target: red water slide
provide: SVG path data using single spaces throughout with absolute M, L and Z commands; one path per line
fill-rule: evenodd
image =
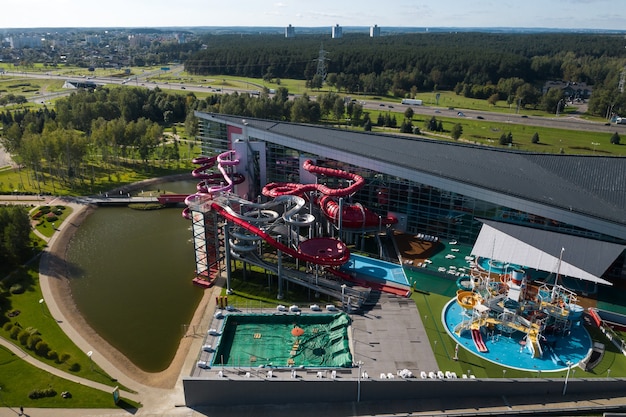
M 472 329 L 471 331 L 471 335 L 474 343 L 478 351 L 483 353 L 488 351 L 488 350 L 483 340 L 482 334 L 481 334 L 480 330 L 476 329 Z
M 252 224 L 237 216 L 229 207 L 225 207 L 213 201 L 210 208 L 223 217 L 244 229 L 260 237 L 273 247 L 295 258 L 318 265 L 327 266 L 339 266 L 345 264 L 350 258 L 350 253 L 348 247 L 342 242 L 332 238 L 317 238 L 309 239 L 301 243 L 297 251 L 277 241 L 270 235 Z
M 342 228 L 353 228 L 376 227 L 382 225 L 396 224 L 397 218 L 389 216 L 381 218 L 370 210 L 357 203 L 346 203 L 342 205 L 341 215 L 336 197 L 345 197 L 353 194 L 359 190 L 366 184 L 362 176 L 341 170 L 317 166 L 310 160 L 306 160 L 303 165 L 304 169 L 314 174 L 345 179 L 353 182 L 348 187 L 332 189 L 322 184 L 273 183 L 267 184 L 263 189 L 263 195 L 273 197 L 281 195 L 301 195 L 310 191 L 318 191 L 324 195 L 319 201 L 322 211 L 327 218 L 338 225 L 341 216 Z

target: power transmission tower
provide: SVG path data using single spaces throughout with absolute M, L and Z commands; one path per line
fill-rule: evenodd
M 323 49 L 323 44 L 322 42 L 320 49 L 317 60 L 317 66 L 316 75 L 320 76 L 323 83 L 327 75 L 326 65 L 325 62 L 329 59 L 325 56 L 327 56 L 327 52 Z

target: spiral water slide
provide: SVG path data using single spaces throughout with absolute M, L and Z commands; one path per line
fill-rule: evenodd
M 241 183 L 246 179 L 243 175 L 236 173 L 231 175 L 227 172 L 225 167 L 237 165 L 239 160 L 230 158 L 235 155 L 235 150 L 230 150 L 212 157 L 201 156 L 193 159 L 192 162 L 200 166 L 192 171 L 192 177 L 202 180 L 196 186 L 198 193 L 188 196 L 185 202 L 188 206 L 198 200 L 212 194 L 231 190 L 233 186 Z M 189 209 L 188 207 L 183 210 L 182 216 L 189 219 Z M 219 173 L 209 172 L 217 162 Z
M 394 224 L 398 221 L 392 216 L 381 218 L 370 210 L 358 203 L 340 205 L 335 198 L 350 196 L 362 188 L 365 184 L 364 178 L 360 175 L 336 169 L 317 166 L 310 160 L 306 160 L 303 165 L 304 169 L 313 174 L 345 179 L 353 182 L 347 187 L 334 189 L 321 184 L 277 183 L 269 183 L 262 189 L 263 196 L 276 197 L 283 195 L 303 195 L 307 192 L 314 191 L 320 192 L 324 196 L 318 201 L 325 216 L 338 225 L 341 218 L 343 228 L 360 228 Z
M 260 224 L 273 220 L 272 216 L 267 215 L 269 207 L 286 203 L 294 205 L 282 215 L 285 222 L 298 221 L 297 213 L 305 204 L 304 200 L 300 197 L 292 195 L 283 195 L 268 203 L 258 204 L 236 198 L 217 198 L 211 201 L 210 208 L 220 215 L 241 228 L 261 238 L 273 247 L 294 258 L 322 266 L 339 266 L 345 264 L 350 258 L 349 248 L 342 242 L 333 238 L 317 238 L 309 239 L 300 243 L 297 250 L 290 247 L 280 242 L 259 227 Z M 238 203 L 255 208 L 249 212 L 252 215 L 242 215 L 235 212 L 230 206 L 230 202 L 234 200 Z

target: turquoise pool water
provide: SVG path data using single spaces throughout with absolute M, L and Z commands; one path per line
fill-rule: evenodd
M 478 257 L 476 261 L 479 267 L 483 270 L 498 274 L 503 274 L 512 271 L 516 269 L 523 269 L 523 266 L 494 260 L 488 258 Z
M 458 324 L 462 322 L 463 316 L 467 312 L 453 298 L 444 308 L 442 314 L 442 320 L 448 333 L 461 347 L 486 360 L 507 367 L 527 371 L 557 372 L 567 369 L 567 361 L 576 364 L 586 357 L 592 346 L 591 338 L 582 324 L 572 324 L 569 335 L 563 336 L 548 336 L 544 348 L 544 352 L 542 358 L 534 358 L 529 350 L 521 344 L 525 334 L 521 332 L 516 331 L 511 334 L 502 333 L 496 330 L 483 339 L 488 351 L 484 352 L 479 352 L 469 334 L 461 336 L 457 335 L 454 330 Z
M 346 272 L 353 272 L 360 276 L 377 281 L 395 283 L 407 286 L 411 286 L 401 265 L 359 255 L 351 254 L 350 260 L 344 265 L 340 269 Z

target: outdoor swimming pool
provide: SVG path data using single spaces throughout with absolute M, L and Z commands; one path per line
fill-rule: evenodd
M 467 310 L 463 309 L 456 301 L 456 299 L 452 299 L 444 308 L 442 314 L 442 320 L 446 328 L 447 333 L 463 348 L 484 359 L 497 364 L 511 368 L 527 371 L 555 372 L 567 369 L 567 363 L 576 364 L 586 357 L 592 346 L 591 338 L 582 324 L 573 324 L 568 336 L 548 336 L 542 358 L 534 358 L 530 352 L 523 344 L 524 333 L 517 331 L 510 334 L 500 332 L 495 330 L 484 338 L 484 342 L 488 350 L 487 352 L 479 352 L 470 335 L 459 336 L 453 331 L 463 319 L 463 314 L 467 314 Z
M 349 347 L 348 330 L 351 320 L 345 313 L 325 314 L 300 314 L 286 313 L 264 314 L 248 314 L 230 313 L 225 316 L 217 343 L 216 349 L 211 360 L 211 366 L 264 367 L 352 367 L 352 355 Z
M 400 284 L 406 286 L 411 286 L 401 265 L 355 254 L 351 254 L 350 260 L 344 265 L 340 269 L 346 272 L 352 272 L 359 276 L 363 276 L 376 281 Z
M 477 265 L 483 270 L 498 274 L 504 274 L 512 271 L 518 269 L 524 269 L 524 267 L 520 265 L 513 264 L 490 259 L 482 257 L 478 257 L 476 261 Z

